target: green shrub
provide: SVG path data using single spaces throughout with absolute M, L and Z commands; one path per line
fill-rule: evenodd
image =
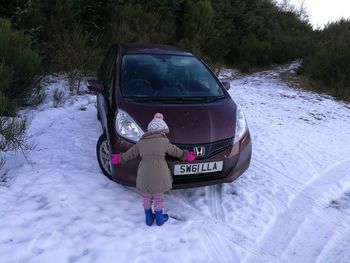
M 10 104 L 5 96 L 5 94 L 7 94 L 10 89 L 12 82 L 13 84 L 14 78 L 14 71 L 12 67 L 8 66 L 3 63 L 0 63 L 0 85 L 1 103 L 4 103 L 1 107 L 1 112 L 0 116 L 7 115 L 14 115 L 15 113 L 15 102 L 11 103 Z
M 62 37 L 61 44 L 54 58 L 55 66 L 55 70 L 66 71 L 70 89 L 80 95 L 80 90 L 81 82 L 85 75 L 89 74 L 93 71 L 96 71 L 101 59 L 100 53 L 100 49 L 89 44 L 89 35 L 81 31 L 80 27 L 76 27 L 71 31 L 65 31 Z
M 21 104 L 23 102 L 27 93 L 31 88 L 34 77 L 39 73 L 40 65 L 40 60 L 39 56 L 35 51 L 31 50 L 31 41 L 30 37 L 26 36 L 20 31 L 12 29 L 9 21 L 0 19 L 0 57 L 2 66 L 1 73 L 7 75 L 8 77 L 1 81 L 2 88 L 1 89 L 10 101 L 17 101 Z M 8 79 L 12 79 L 13 80 L 7 83 Z
M 200 1 L 193 3 L 191 1 L 187 1 L 186 6 L 186 11 L 185 11 L 181 27 L 181 39 L 178 45 L 179 46 L 190 51 L 203 59 L 207 64 L 214 64 L 206 51 L 210 52 L 209 48 L 211 45 L 214 38 L 215 33 L 214 22 L 214 11 L 209 1 Z
M 115 5 L 113 9 L 113 15 L 111 19 L 111 24 L 110 28 L 111 34 L 110 42 L 140 42 L 169 43 L 174 38 L 176 31 L 175 25 L 171 18 L 162 18 L 161 15 L 156 12 L 149 11 L 145 11 L 142 5 L 138 4 L 128 4 L 124 5 Z
M 1 63 L 0 64 L 0 91 L 4 93 L 7 93 L 10 88 L 10 86 L 13 81 L 14 77 L 14 73 L 13 68 L 7 65 L 3 62 Z
M 318 36 L 319 42 L 316 44 L 314 52 L 306 58 L 303 64 L 303 71 L 315 82 L 319 84 L 319 89 L 336 96 L 350 98 L 350 20 L 341 20 L 337 22 L 329 24 Z
M 5 153 L 9 151 L 16 151 L 20 150 L 24 155 L 27 160 L 27 157 L 25 153 L 26 151 L 35 149 L 36 145 L 32 143 L 28 143 L 29 138 L 26 132 L 29 124 L 29 119 L 25 117 L 11 116 L 7 116 L 8 107 L 9 105 L 7 97 L 0 91 L 0 176 L 2 176 L 2 172 L 1 169 L 4 165 L 6 161 L 6 157 Z
M 16 116 L 16 112 L 17 106 L 24 102 L 27 94 L 31 89 L 34 77 L 39 72 L 40 60 L 38 54 L 31 50 L 31 40 L 20 31 L 12 29 L 9 21 L 0 19 L 0 168 L 4 165 L 5 161 L 4 153 L 8 151 L 15 151 L 19 150 L 23 153 L 27 150 L 35 148 L 33 145 L 28 143 L 28 137 L 26 131 L 30 121 L 25 117 L 20 117 Z
M 24 155 L 25 158 L 27 159 L 25 152 L 29 150 L 33 150 L 36 146 L 33 144 L 28 142 L 29 138 L 26 132 L 29 124 L 29 119 L 25 117 L 11 116 L 6 116 L 6 113 L 8 105 L 8 100 L 6 96 L 0 91 L 0 170 L 6 162 L 6 157 L 4 153 L 11 151 L 16 151 L 20 150 Z
M 239 59 L 241 66 L 255 65 L 262 66 L 268 65 L 270 63 L 271 59 L 270 60 L 271 54 L 271 48 L 270 43 L 263 41 L 258 40 L 255 36 L 251 34 L 246 37 L 243 37 L 240 49 L 240 54 Z

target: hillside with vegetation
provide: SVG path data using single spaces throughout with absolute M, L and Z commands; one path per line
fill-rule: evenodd
M 32 37 L 33 43 L 39 50 L 46 65 L 55 70 L 66 70 L 70 68 L 65 59 L 71 57 L 71 48 L 82 54 L 96 59 L 83 64 L 84 69 L 95 69 L 101 55 L 112 42 L 153 42 L 174 45 L 190 50 L 212 64 L 223 63 L 246 69 L 253 66 L 265 66 L 271 63 L 283 63 L 298 58 L 304 57 L 310 50 L 311 45 L 312 29 L 310 24 L 298 14 L 269 0 L 232 0 L 210 1 L 182 0 L 176 1 L 154 0 L 149 1 L 135 0 L 128 1 L 106 0 L 55 0 L 49 1 L 29 0 L 19 0 L 15 4 L 11 1 L 2 5 L 0 15 L 11 20 L 14 26 Z M 72 63 L 78 62 L 68 60 Z
M 49 1 L 31 0 L 12 1 L 8 0 L 0 3 L 0 17 L 8 19 L 12 23 L 12 27 L 21 31 L 31 38 L 33 48 L 38 51 L 43 62 L 43 71 L 95 71 L 108 47 L 115 42 L 150 42 L 168 44 L 187 49 L 198 55 L 213 67 L 224 65 L 247 71 L 257 67 L 264 67 L 273 64 L 281 64 L 298 59 L 305 59 L 304 71 L 312 80 L 322 84 L 322 90 L 333 89 L 336 96 L 347 96 L 349 92 L 348 81 L 349 32 L 350 22 L 345 19 L 329 25 L 323 30 L 313 30 L 307 16 L 307 11 L 301 7 L 299 11 L 284 0 L 282 5 L 272 0 L 181 0 L 177 1 L 157 0 L 146 1 L 140 0 L 121 1 L 117 0 L 53 0 Z

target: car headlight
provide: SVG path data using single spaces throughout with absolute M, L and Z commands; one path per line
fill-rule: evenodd
M 115 124 L 117 133 L 121 136 L 133 142 L 138 142 L 144 133 L 142 130 L 132 118 L 129 114 L 122 110 L 118 110 L 118 112 L 116 116 L 116 120 Z
M 244 136 L 248 129 L 246 119 L 243 110 L 237 107 L 236 116 L 236 126 L 235 131 L 234 144 L 241 140 L 243 136 Z

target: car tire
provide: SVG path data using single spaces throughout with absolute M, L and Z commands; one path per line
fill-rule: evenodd
M 96 113 L 97 111 L 96 116 L 99 121 L 100 121 L 99 111 L 97 106 L 95 103 Z
M 97 159 L 100 167 L 104 175 L 111 180 L 113 180 L 111 173 L 111 169 L 110 152 L 109 148 L 110 149 L 106 134 L 104 132 L 99 138 L 97 142 L 96 151 Z
M 100 115 L 98 109 L 97 111 L 97 117 L 98 121 L 101 121 Z

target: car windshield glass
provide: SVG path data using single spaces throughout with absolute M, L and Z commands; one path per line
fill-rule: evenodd
M 190 56 L 167 55 L 149 54 L 128 54 L 123 56 L 121 71 L 121 90 L 124 97 L 138 99 L 151 97 L 152 99 L 163 98 L 181 98 L 185 97 L 192 98 L 224 98 L 224 92 L 221 84 L 203 64 L 197 58 Z

